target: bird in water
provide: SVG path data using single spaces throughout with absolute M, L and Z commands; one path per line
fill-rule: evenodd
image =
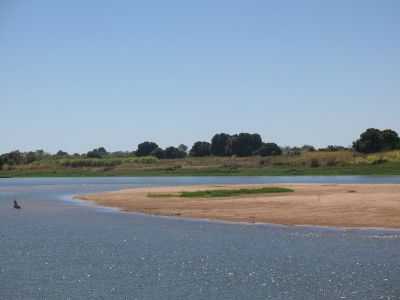
M 21 209 L 21 206 L 16 202 L 18 201 L 14 200 L 13 207 L 16 209 Z

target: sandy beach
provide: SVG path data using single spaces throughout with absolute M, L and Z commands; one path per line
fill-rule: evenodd
M 240 188 L 252 188 L 263 187 L 267 185 L 213 185 L 145 188 L 129 189 L 112 192 L 76 196 L 77 199 L 92 201 L 99 205 L 119 208 L 124 211 L 138 212 L 155 215 L 221 220 L 237 222 L 256 223 L 267 223 L 291 225 L 311 225 L 345 227 L 367 227 L 400 228 L 400 185 L 390 184 L 371 185 L 367 184 L 353 184 L 349 185 L 341 184 L 324 185 L 314 184 L 286 184 L 276 186 L 294 189 L 293 193 L 273 194 L 264 194 L 217 198 L 183 198 L 178 196 L 174 197 L 148 197 L 149 193 L 178 193 L 184 191 L 191 191 Z

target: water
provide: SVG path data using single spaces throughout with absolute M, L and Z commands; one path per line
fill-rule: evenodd
M 258 225 L 245 225 L 156 217 L 110 211 L 88 206 L 81 206 L 68 200 L 71 195 L 131 187 L 215 183 L 311 183 L 400 183 L 400 177 L 188 177 L 175 178 L 114 178 L 52 179 L 0 179 L 0 299 L 235 299 L 305 299 L 400 299 L 400 231 L 380 230 L 345 230 Z M 19 212 L 11 208 L 15 196 L 24 208 Z

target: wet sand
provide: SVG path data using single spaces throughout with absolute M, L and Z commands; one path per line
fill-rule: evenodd
M 392 184 L 334 184 L 330 185 L 312 184 L 287 184 L 274 186 L 294 189 L 294 193 L 249 195 L 245 196 L 214 198 L 149 197 L 148 193 L 176 193 L 184 191 L 191 191 L 215 189 L 250 188 L 265 187 L 273 185 L 214 185 L 167 187 L 157 187 L 129 189 L 113 192 L 76 196 L 77 199 L 92 201 L 99 205 L 118 208 L 122 210 L 157 215 L 220 220 L 251 223 L 268 223 L 290 225 L 311 225 L 345 227 L 365 227 L 400 228 L 400 185 Z

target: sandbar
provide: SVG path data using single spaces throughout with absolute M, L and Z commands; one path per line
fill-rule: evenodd
M 77 199 L 91 201 L 102 206 L 118 208 L 123 211 L 136 212 L 154 215 L 194 218 L 251 223 L 266 223 L 288 225 L 311 225 L 341 227 L 394 228 L 400 228 L 400 185 L 394 184 L 293 184 L 273 185 L 250 185 L 213 185 L 135 188 L 103 193 L 76 196 Z M 256 188 L 272 186 L 294 189 L 293 193 L 263 194 L 215 198 L 183 198 L 178 196 L 174 197 L 148 197 L 149 193 L 153 194 L 164 193 L 172 194 L 184 191 L 191 191 L 242 188 Z

